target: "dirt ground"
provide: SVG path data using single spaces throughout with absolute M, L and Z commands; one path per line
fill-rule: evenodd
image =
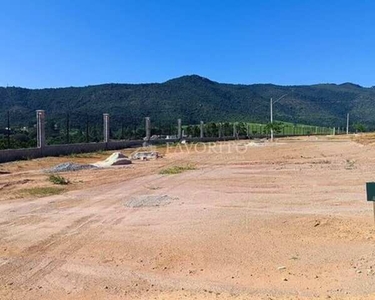
M 71 181 L 70 185 L 56 188 L 43 170 L 62 162 L 90 163 L 103 159 L 111 153 L 101 153 L 0 164 L 0 299 L 375 299 L 375 229 L 372 204 L 366 201 L 365 182 L 375 180 L 375 136 L 309 137 L 277 140 L 274 144 L 242 141 L 158 149 L 166 156 L 154 161 L 136 161 L 132 165 L 100 170 L 86 170 L 60 174 Z M 172 166 L 188 166 L 192 169 L 175 175 L 159 173 Z

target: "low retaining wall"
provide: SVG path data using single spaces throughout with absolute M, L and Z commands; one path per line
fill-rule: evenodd
M 38 158 L 50 156 L 54 156 L 67 155 L 77 153 L 83 153 L 94 152 L 103 150 L 116 150 L 126 148 L 137 147 L 142 146 L 143 142 L 142 140 L 136 140 L 132 141 L 113 141 L 106 143 L 102 142 L 96 143 L 65 144 L 59 145 L 49 145 L 42 148 L 13 149 L 4 150 L 0 150 L 0 163 L 13 161 L 17 160 L 21 160 Z
M 0 163 L 8 162 L 12 161 L 30 159 L 53 156 L 67 155 L 77 153 L 84 153 L 108 150 L 116 150 L 135 147 L 141 147 L 145 141 L 141 140 L 131 140 L 129 141 L 111 141 L 107 143 L 104 142 L 94 143 L 64 144 L 60 145 L 49 145 L 42 148 L 14 149 L 0 150 Z M 203 138 L 190 138 L 184 139 L 188 142 L 210 142 L 236 140 L 234 137 L 224 137 L 220 138 L 214 137 L 207 137 Z M 148 144 L 153 145 L 178 142 L 178 139 L 165 139 L 161 140 L 150 140 Z M 256 138 L 263 138 L 267 136 L 256 136 Z M 241 139 L 248 137 L 238 137 Z
M 41 149 L 35 148 L 29 148 L 27 149 L 17 149 L 1 150 L 0 153 L 0 163 L 18 160 L 28 159 L 42 157 L 42 154 Z

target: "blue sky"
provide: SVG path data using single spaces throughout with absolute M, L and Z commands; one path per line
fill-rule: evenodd
M 375 2 L 371 1 L 265 0 L 252 1 L 206 0 L 194 1 L 175 0 L 91 1 L 20 1 L 0 0 L 0 86 L 18 86 L 35 88 L 46 87 L 79 86 L 113 82 L 120 83 L 160 82 L 187 74 L 197 74 L 221 82 L 249 84 L 253 83 L 300 84 L 353 82 L 366 86 L 375 86 L 374 68 L 375 64 Z

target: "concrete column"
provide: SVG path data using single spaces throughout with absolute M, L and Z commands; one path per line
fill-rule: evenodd
M 37 123 L 37 148 L 43 148 L 45 145 L 45 111 L 43 110 L 38 110 L 36 111 Z
M 249 138 L 250 134 L 250 124 L 247 123 L 247 138 Z
M 219 123 L 218 135 L 220 139 L 222 136 L 222 123 Z
M 204 136 L 204 122 L 202 121 L 200 121 L 200 138 L 203 138 Z
M 104 113 L 103 116 L 103 138 L 105 143 L 108 143 L 110 139 L 110 125 L 109 123 L 110 117 L 108 113 Z
M 233 137 L 236 138 L 236 123 L 233 123 Z
M 179 119 L 177 120 L 178 126 L 178 139 L 181 139 L 182 137 L 182 123 L 181 119 Z
M 149 141 L 151 136 L 151 128 L 150 117 L 146 117 L 145 120 L 145 126 L 146 140 Z
M 335 127 L 333 127 L 333 129 L 332 134 L 335 135 Z

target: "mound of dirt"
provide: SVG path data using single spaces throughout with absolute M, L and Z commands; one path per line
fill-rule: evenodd
M 126 165 L 131 164 L 131 161 L 124 155 L 120 152 L 115 152 L 105 160 L 103 161 L 98 162 L 94 164 L 93 165 L 93 166 L 105 168 L 106 167 L 121 165 Z

